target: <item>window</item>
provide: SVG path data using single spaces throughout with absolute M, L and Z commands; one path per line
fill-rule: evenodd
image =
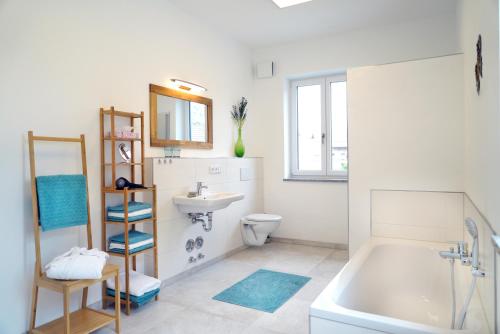
M 190 140 L 198 142 L 207 142 L 206 133 L 207 126 L 206 123 L 206 105 L 200 103 L 194 102 L 190 102 L 190 109 L 189 118 L 190 128 L 189 126 L 190 134 Z
M 291 141 L 290 167 L 291 177 L 304 178 L 309 177 L 331 179 L 345 179 L 347 175 L 347 116 L 346 75 L 341 75 L 301 80 L 295 80 L 291 82 L 291 126 L 290 137 Z

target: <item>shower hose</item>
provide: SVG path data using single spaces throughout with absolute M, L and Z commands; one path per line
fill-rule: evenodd
M 477 278 L 475 275 L 472 275 L 472 281 L 468 292 L 458 316 L 458 319 L 456 319 L 456 295 L 454 265 L 454 258 L 450 262 L 450 270 L 452 301 L 451 324 L 451 329 L 463 329 L 463 327 L 467 313 L 468 308 L 472 298 L 473 293 L 475 289 Z
M 458 317 L 458 322 L 457 329 L 463 329 L 464 322 L 466 317 L 468 307 L 471 301 L 472 296 L 476 285 L 477 277 L 478 276 L 473 275 L 472 277 L 472 281 L 467 295 L 461 310 Z
M 451 283 L 452 303 L 451 322 L 451 329 L 454 329 L 455 327 L 456 306 L 456 292 L 455 288 L 454 269 L 454 264 L 455 260 L 453 259 L 449 261 L 450 263 Z

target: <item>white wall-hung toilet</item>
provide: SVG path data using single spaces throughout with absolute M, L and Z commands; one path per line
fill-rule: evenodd
M 268 214 L 251 214 L 242 218 L 240 224 L 243 240 L 246 245 L 255 246 L 262 246 L 265 242 L 268 236 L 278 228 L 282 221 L 282 217 L 278 215 Z

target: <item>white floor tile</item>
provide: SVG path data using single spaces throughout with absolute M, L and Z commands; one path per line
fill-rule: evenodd
M 323 248 L 274 242 L 257 248 L 249 248 L 162 289 L 159 301 L 150 303 L 133 311 L 131 316 L 122 315 L 122 333 L 175 334 L 229 334 L 233 333 L 254 334 L 276 334 L 280 333 L 295 334 L 308 334 L 308 318 L 309 306 L 316 297 L 326 286 L 347 261 L 347 252 Z M 267 269 L 312 277 L 309 282 L 281 307 L 272 314 L 256 310 L 214 300 L 212 297 L 260 269 Z M 114 327 L 111 325 L 95 333 L 102 334 L 112 333 Z
M 202 333 L 207 334 L 239 334 L 244 331 L 247 327 L 245 324 L 230 320 L 222 317 L 207 313 L 194 309 L 188 309 L 176 315 L 175 319 L 167 320 L 144 332 L 150 334 L 198 334 Z
M 271 314 L 266 314 L 257 320 L 254 324 L 255 326 L 283 333 L 292 334 L 307 334 L 309 327 L 309 310 L 310 302 L 297 299 L 291 299 L 275 312 Z

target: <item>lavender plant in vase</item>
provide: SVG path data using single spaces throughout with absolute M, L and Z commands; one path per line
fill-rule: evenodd
M 247 99 L 244 97 L 242 97 L 240 102 L 233 106 L 231 113 L 233 120 L 238 128 L 238 138 L 234 148 L 234 150 L 236 157 L 243 157 L 245 152 L 245 147 L 242 140 L 242 129 L 246 120 L 247 114 L 246 108 L 248 103 Z

